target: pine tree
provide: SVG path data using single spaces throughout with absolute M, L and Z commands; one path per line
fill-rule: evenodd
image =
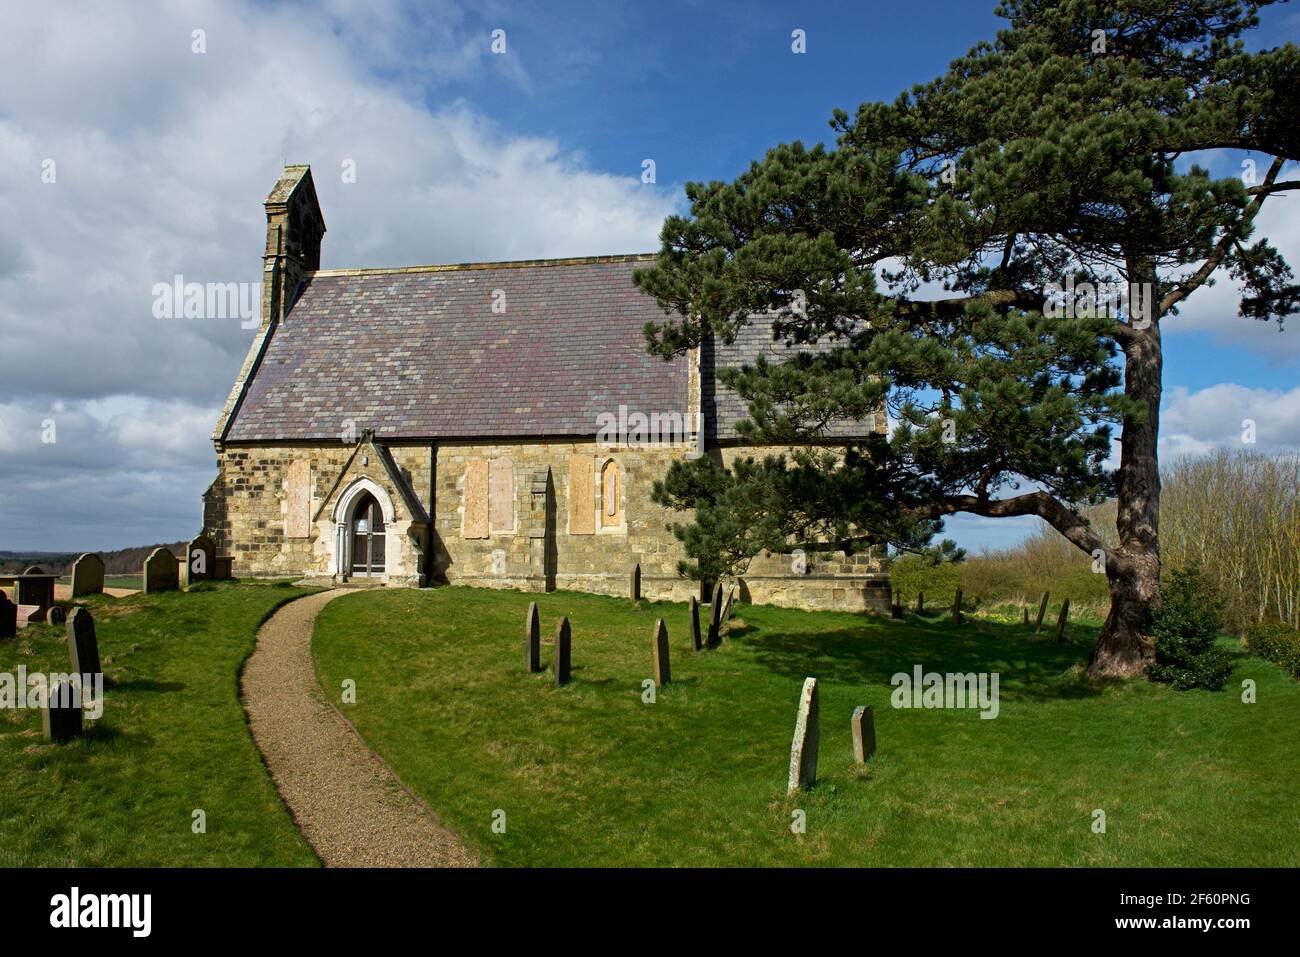
M 1279 178 L 1286 160 L 1300 158 L 1300 51 L 1293 45 L 1249 53 L 1241 39 L 1270 0 L 1008 0 L 997 9 L 1010 25 L 951 64 L 946 74 L 895 99 L 833 114 L 834 147 L 780 144 L 734 181 L 687 185 L 691 213 L 666 220 L 658 260 L 636 278 L 669 315 L 646 330 L 652 353 L 678 355 L 713 335 L 727 342 L 751 316 L 773 316 L 775 335 L 797 348 L 788 361 L 757 363 L 721 376 L 750 406 L 742 437 L 752 443 L 795 447 L 788 455 L 742 460 L 726 470 L 709 458 L 676 465 L 655 491 L 657 501 L 696 512 L 679 531 L 700 575 L 733 569 L 761 551 L 926 547 L 948 515 L 1039 516 L 1093 558 L 1109 579 L 1112 605 L 1089 666 L 1094 675 L 1130 676 L 1143 670 L 1154 654 L 1144 624 L 1160 600 L 1158 425 L 1162 383 L 1161 329 L 1191 292 L 1225 274 L 1242 282 L 1241 316 L 1281 323 L 1300 299 L 1289 265 L 1266 240 L 1251 241 L 1256 216 L 1267 198 L 1300 183 Z M 834 451 L 824 447 L 828 423 L 884 409 L 897 428 Z M 1119 512 L 1113 546 L 1081 516 L 1081 507 L 1114 496 Z M 1193 161 L 1214 150 L 1247 151 L 1241 177 L 1215 178 Z M 1107 469 L 1114 433 L 1119 437 L 1119 468 Z

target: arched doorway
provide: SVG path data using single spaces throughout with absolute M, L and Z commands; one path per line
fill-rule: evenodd
M 350 547 L 349 574 L 353 576 L 382 577 L 385 572 L 385 558 L 386 530 L 383 513 L 379 503 L 371 493 L 365 491 L 355 500 L 348 528 Z

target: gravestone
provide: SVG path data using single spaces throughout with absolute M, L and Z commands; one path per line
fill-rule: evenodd
M 876 747 L 873 710 L 871 706 L 859 706 L 854 710 L 851 720 L 851 729 L 854 757 L 855 763 L 864 764 L 874 753 Z
M 186 571 L 186 585 L 215 578 L 216 568 L 216 547 L 212 539 L 206 535 L 201 535 L 190 541 L 187 548 Z
M 536 602 L 531 602 L 528 609 L 525 628 L 525 653 L 527 670 L 531 673 L 536 673 L 542 670 L 540 660 L 540 629 L 538 608 Z
M 736 591 L 734 585 L 728 592 L 723 607 L 722 615 L 720 620 L 724 622 L 730 620 Z
M 50 607 L 46 615 L 46 623 L 57 626 L 65 623 L 67 619 L 67 614 L 64 608 L 58 605 L 55 605 Z
M 57 743 L 66 742 L 82 733 L 82 714 L 79 698 L 67 677 L 61 677 L 47 689 L 46 700 L 42 709 L 42 728 L 44 740 Z
M 1040 632 L 1049 598 L 1049 594 L 1046 590 L 1042 596 L 1035 626 L 1035 634 Z
M 166 547 L 158 547 L 148 556 L 143 567 L 143 590 L 146 595 L 169 590 L 175 590 L 179 587 L 178 560 Z
M 723 600 L 721 582 L 715 586 L 712 598 L 707 636 L 707 647 L 714 648 L 720 644 L 721 608 Z
M 93 553 L 87 553 L 80 556 L 73 565 L 71 576 L 71 597 L 75 599 L 82 596 L 102 593 L 104 588 L 105 566 L 101 557 Z
M 629 583 L 629 592 L 630 598 L 634 601 L 638 601 L 641 597 L 641 568 L 638 562 L 633 567 L 630 574 Z
M 27 576 L 45 576 L 33 578 L 20 578 L 15 585 L 15 603 L 20 606 L 29 605 L 36 606 L 37 612 L 28 619 L 37 621 L 44 620 L 46 610 L 54 604 L 54 577 L 50 576 L 39 566 L 31 566 L 22 575 Z
M 699 604 L 697 599 L 692 595 L 689 600 L 689 605 L 688 609 L 690 620 L 690 627 L 692 639 L 693 649 L 698 652 L 702 646 L 701 631 L 699 619 Z
M 1022 624 L 1025 626 L 1029 626 L 1029 610 L 1028 605 L 1022 608 L 1023 618 Z
M 66 622 L 68 643 L 72 673 L 79 675 L 94 675 L 102 673 L 94 622 L 90 612 L 82 607 L 76 607 Z
M 571 668 L 571 629 L 567 617 L 563 617 L 557 625 L 555 637 L 554 672 L 554 682 L 557 687 L 567 684 L 570 680 Z
M 920 614 L 924 613 L 924 607 L 925 597 L 923 591 L 918 592 L 917 603 L 917 613 Z
M 1070 603 L 1068 596 L 1063 603 L 1058 619 L 1055 636 L 1055 643 L 1063 643 L 1065 626 L 1067 621 Z
M 12 638 L 16 635 L 17 625 L 17 607 L 8 597 L 4 591 L 0 589 L 0 639 Z
M 894 602 L 891 606 L 891 618 L 897 620 L 902 620 L 904 617 L 903 605 Z
M 955 593 L 954 599 L 951 611 L 951 620 L 952 624 L 957 625 L 961 623 L 962 617 L 962 593 L 961 589 L 957 589 Z
M 657 619 L 654 632 L 653 646 L 654 679 L 657 686 L 661 686 L 670 682 L 671 678 L 668 636 L 666 627 L 662 619 Z
M 819 704 L 817 679 L 808 676 L 804 682 L 801 693 L 791 751 L 788 778 L 788 793 L 811 787 L 816 778 L 817 758 L 819 738 Z

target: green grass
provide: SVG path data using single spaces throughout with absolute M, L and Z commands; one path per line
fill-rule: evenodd
M 253 648 L 257 626 L 281 603 L 306 592 L 298 588 L 221 585 L 199 585 L 193 592 L 80 599 L 93 613 L 107 683 L 103 716 L 84 737 L 62 746 L 43 743 L 39 710 L 0 710 L 0 866 L 192 866 L 315 865 L 315 859 L 277 795 L 249 733 L 238 697 L 238 670 Z M 70 665 L 64 629 L 34 624 L 0 645 L 0 671 L 13 673 L 21 663 L 30 671 L 66 672 Z M 206 834 L 192 833 L 192 811 L 206 812 Z
M 357 682 L 357 705 L 342 708 L 406 782 L 498 865 L 1300 865 L 1300 815 L 1295 814 L 1295 788 L 1300 770 L 1300 686 L 1273 665 L 1243 655 L 1225 692 L 1178 692 L 1142 681 L 1096 687 L 1079 675 L 1096 627 L 1072 623 L 1067 644 L 1057 646 L 1015 625 L 974 617 L 955 630 L 938 615 L 897 621 L 739 605 L 742 623 L 718 652 L 689 652 L 685 607 L 566 593 L 537 595 L 458 588 L 360 592 L 329 604 L 319 620 L 314 644 L 322 684 L 333 698 L 345 678 Z M 918 664 L 938 672 L 997 671 L 1001 677 L 1001 710 L 997 720 L 981 720 L 977 711 L 892 709 L 890 676 Z M 822 715 L 819 780 L 813 791 L 787 799 L 785 785 L 797 698 L 805 675 L 819 677 Z M 562 613 L 573 623 L 574 681 L 562 690 L 523 670 L 522 631 L 527 604 L 538 599 L 544 640 Z M 644 705 L 641 682 L 650 676 L 652 625 L 659 615 L 669 624 L 674 681 Z M 860 703 L 874 705 L 880 751 L 865 771 L 852 767 L 849 716 Z M 1242 704 L 1240 684 L 1247 677 L 1258 683 L 1258 704 Z M 791 834 L 792 810 L 806 812 L 807 833 Z M 1107 812 L 1107 833 L 1092 833 L 1094 808 Z M 506 811 L 506 834 L 491 831 L 496 809 Z

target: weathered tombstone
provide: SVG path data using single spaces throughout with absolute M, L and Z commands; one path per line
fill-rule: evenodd
M 641 569 L 638 562 L 633 567 L 630 573 L 629 582 L 629 590 L 630 598 L 634 601 L 641 599 Z
M 571 629 L 567 617 L 563 617 L 557 625 L 555 637 L 554 672 L 554 682 L 557 687 L 567 684 L 570 680 L 571 668 Z
M 1035 626 L 1035 634 L 1040 632 L 1049 598 L 1049 594 L 1046 590 L 1042 596 Z
M 187 585 L 215 578 L 216 572 L 216 549 L 215 544 L 211 538 L 204 533 L 189 542 L 187 549 L 185 581 Z
M 720 620 L 724 622 L 730 620 L 736 591 L 734 585 L 728 592 L 723 607 L 722 615 Z
M 924 613 L 925 608 L 924 607 L 925 597 L 923 591 L 919 591 L 917 598 L 917 613 L 920 614 Z
M 1022 623 L 1025 627 L 1029 625 L 1029 611 L 1028 606 L 1024 606 L 1022 610 L 1023 614 L 1023 619 Z
M 17 606 L 11 602 L 4 591 L 0 589 L 0 639 L 12 638 L 16 635 L 17 625 Z
M 819 738 L 819 703 L 817 679 L 808 676 L 804 682 L 801 693 L 791 751 L 788 778 L 788 793 L 811 787 L 816 779 L 817 757 Z
M 900 620 L 904 618 L 903 606 L 897 603 L 891 604 L 891 619 Z
M 179 586 L 179 567 L 177 558 L 166 547 L 158 547 L 148 556 L 143 567 L 143 592 L 147 594 L 169 590 L 176 590 Z
M 72 674 L 93 676 L 102 672 L 93 617 L 88 610 L 82 607 L 77 607 L 73 611 L 66 624 Z
M 702 646 L 701 632 L 699 618 L 699 607 L 698 600 L 692 595 L 689 601 L 689 613 L 692 641 L 694 650 L 698 652 Z
M 65 623 L 67 619 L 67 614 L 64 608 L 58 605 L 55 605 L 50 607 L 46 615 L 46 623 L 57 626 Z
M 80 735 L 82 728 L 82 713 L 78 694 L 67 677 L 61 677 L 47 688 L 46 697 L 42 711 L 42 728 L 44 739 L 48 742 L 62 743 Z
M 955 594 L 951 612 L 951 620 L 952 624 L 957 625 L 961 623 L 962 617 L 962 593 L 961 589 L 957 589 Z
M 715 586 L 712 598 L 707 636 L 707 647 L 714 648 L 720 644 L 721 636 L 720 632 L 721 620 L 721 614 L 723 599 L 721 582 Z
M 662 619 L 657 619 L 653 639 L 653 650 L 654 678 L 656 686 L 661 686 L 671 681 L 670 658 L 667 629 Z
M 102 593 L 104 588 L 105 566 L 101 557 L 93 553 L 86 553 L 81 555 L 73 565 L 71 576 L 71 597 L 75 599 L 82 596 Z
M 854 710 L 851 720 L 851 729 L 854 757 L 855 763 L 863 764 L 873 755 L 876 748 L 873 710 L 871 706 L 859 706 Z
M 542 670 L 540 659 L 540 631 L 539 614 L 536 602 L 531 602 L 528 609 L 525 628 L 525 653 L 527 670 L 531 673 L 536 673 Z
M 1065 627 L 1067 621 L 1070 603 L 1068 596 L 1064 601 L 1058 618 L 1058 622 L 1056 627 L 1055 640 L 1056 643 L 1063 643 Z
M 25 575 L 41 575 L 45 574 L 44 570 L 39 566 L 30 566 L 22 573 Z

